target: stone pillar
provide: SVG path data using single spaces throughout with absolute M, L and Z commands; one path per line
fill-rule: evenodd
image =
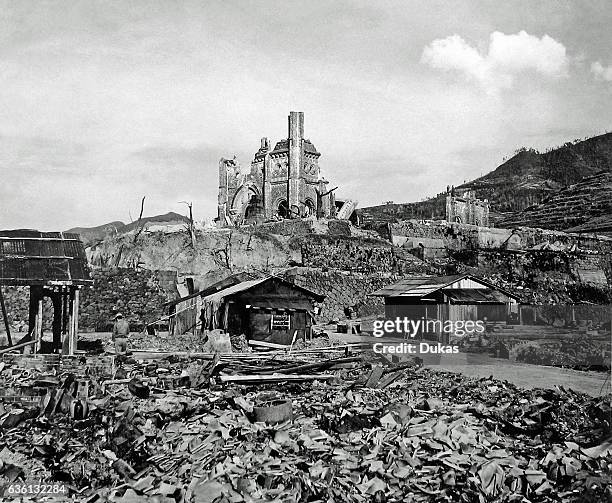
M 226 224 L 228 189 L 228 183 L 227 168 L 224 157 L 219 160 L 219 181 L 218 204 L 218 220 L 217 225 L 223 228 Z
M 330 217 L 331 215 L 331 204 L 333 192 L 327 193 L 328 181 L 324 179 L 320 179 L 318 182 L 317 200 L 317 207 L 316 211 L 317 215 L 317 218 Z
M 447 193 L 446 200 L 446 221 L 449 222 L 453 222 L 454 220 L 453 203 L 453 196 L 449 193 Z
M 300 182 L 302 163 L 303 152 L 304 124 L 304 116 L 303 112 L 291 112 L 288 118 L 289 124 L 289 135 L 288 133 L 289 148 L 288 201 L 290 209 L 293 210 L 300 207 Z
M 275 212 L 275 208 L 273 208 L 273 204 L 271 192 L 271 180 L 272 176 L 271 161 L 269 153 L 267 153 L 264 159 L 263 193 L 263 204 L 265 211 L 265 218 L 267 219 L 272 218 Z

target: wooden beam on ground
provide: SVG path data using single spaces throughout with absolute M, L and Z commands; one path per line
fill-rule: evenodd
M 221 382 L 226 383 L 237 383 L 246 384 L 244 383 L 260 384 L 289 381 L 298 382 L 320 380 L 329 380 L 336 377 L 332 374 L 294 375 L 279 374 L 273 375 L 262 375 L 254 374 L 252 375 L 221 375 L 220 378 Z
M 249 340 L 247 345 L 253 346 L 257 348 L 276 349 L 288 351 L 291 346 L 289 345 L 285 345 L 263 341 Z
M 364 386 L 364 387 L 369 388 L 377 388 L 379 381 L 383 374 L 383 366 L 375 366 L 372 370 Z
M 0 350 L 0 354 L 3 354 L 8 353 L 12 351 L 26 347 L 30 345 L 36 344 L 39 341 L 35 339 L 30 341 L 29 341 L 18 344 L 11 347 Z

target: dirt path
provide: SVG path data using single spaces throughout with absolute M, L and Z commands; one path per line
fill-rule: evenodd
M 427 365 L 432 368 L 439 368 L 472 377 L 487 377 L 492 376 L 497 379 L 506 380 L 520 387 L 529 389 L 538 388 L 552 388 L 556 386 L 561 386 L 594 396 L 611 392 L 610 379 L 605 380 L 610 375 L 602 372 L 586 372 L 560 368 L 513 362 L 504 359 L 492 358 L 487 355 L 462 353 L 442 360 L 439 365 L 433 364 Z
M 424 366 L 459 373 L 472 377 L 493 377 L 500 380 L 506 380 L 520 387 L 528 389 L 539 388 L 552 388 L 556 386 L 562 386 L 594 396 L 610 393 L 612 388 L 607 374 L 602 372 L 586 372 L 560 368 L 543 366 L 514 362 L 504 359 L 494 358 L 484 354 L 476 354 L 461 353 L 439 358 L 433 357 L 424 359 Z M 332 334 L 330 338 L 339 342 L 380 342 L 380 339 L 367 336 L 340 334 Z M 385 338 L 385 342 L 392 343 L 392 339 Z

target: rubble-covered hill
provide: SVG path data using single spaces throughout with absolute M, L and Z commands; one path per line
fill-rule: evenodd
M 504 221 L 521 220 L 521 212 L 535 205 L 542 205 L 542 212 L 558 212 L 555 196 L 560 193 L 562 198 L 572 185 L 593 183 L 589 198 L 571 200 L 574 215 L 585 214 L 583 220 L 536 219 L 530 225 L 556 229 L 566 229 L 599 217 L 602 213 L 592 210 L 591 197 L 598 201 L 610 197 L 609 184 L 596 182 L 602 177 L 612 173 L 612 132 L 574 143 L 569 142 L 562 146 L 543 153 L 530 149 L 522 148 L 512 157 L 488 174 L 458 187 L 458 189 L 472 189 L 480 199 L 487 199 L 491 202 L 492 218 Z M 445 193 L 441 193 L 423 202 L 384 205 L 361 209 L 361 213 L 366 219 L 385 220 L 417 218 L 445 218 Z M 605 206 L 600 211 L 610 211 Z

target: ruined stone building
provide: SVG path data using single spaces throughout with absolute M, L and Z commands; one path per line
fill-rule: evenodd
M 464 191 L 460 196 L 454 187 L 447 188 L 446 203 L 446 219 L 448 222 L 468 224 L 489 227 L 489 215 L 490 205 L 487 199 L 483 200 L 477 199 L 472 191 L 468 190 Z
M 310 140 L 304 138 L 304 112 L 290 112 L 288 119 L 288 138 L 278 141 L 272 149 L 268 138 L 262 138 L 259 150 L 255 154 L 249 170 L 244 172 L 236 159 L 221 159 L 219 163 L 219 188 L 217 225 L 222 226 L 261 222 L 274 219 L 307 217 L 313 215 L 320 217 L 329 217 L 335 214 L 334 192 L 327 189 L 328 182 L 320 176 L 319 160 L 320 154 Z

